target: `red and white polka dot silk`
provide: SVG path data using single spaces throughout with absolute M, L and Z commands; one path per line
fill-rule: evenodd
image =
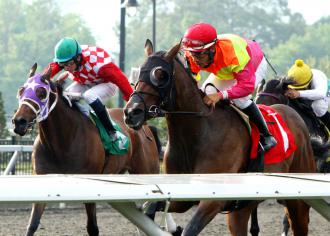
M 73 73 L 74 77 L 73 80 L 74 80 L 81 84 L 96 84 L 104 82 L 103 79 L 98 77 L 98 72 L 102 66 L 103 66 L 107 64 L 112 63 L 112 59 L 108 53 L 101 48 L 95 47 L 96 46 L 81 45 L 82 50 L 83 62 L 79 70 Z

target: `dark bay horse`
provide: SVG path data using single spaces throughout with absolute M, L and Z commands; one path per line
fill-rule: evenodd
M 279 104 L 286 104 L 294 109 L 298 112 L 305 122 L 309 130 L 311 136 L 318 136 L 325 142 L 328 140 L 329 136 L 323 124 L 319 120 L 314 113 L 311 107 L 311 101 L 307 99 L 301 98 L 295 99 L 291 99 L 284 95 L 287 90 L 288 90 L 288 86 L 294 83 L 293 80 L 285 76 L 274 79 L 269 80 L 260 86 L 258 89 L 257 95 L 255 99 L 256 103 L 268 105 Z
M 147 40 L 145 50 L 148 57 L 141 67 L 139 80 L 131 97 L 125 108 L 125 122 L 131 127 L 138 130 L 146 120 L 165 114 L 168 127 L 168 134 L 169 138 L 164 159 L 166 173 L 170 174 L 185 173 L 238 173 L 246 171 L 251 141 L 249 132 L 241 118 L 228 103 L 222 102 L 218 104 L 213 112 L 203 103 L 202 94 L 191 74 L 184 66 L 177 56 L 180 49 L 180 44 L 176 45 L 167 52 L 158 52 L 154 53 L 151 42 Z M 295 139 L 299 139 L 300 143 L 295 152 L 284 162 L 265 166 L 265 172 L 315 172 L 316 167 L 313 158 L 313 153 L 307 128 L 300 116 L 292 108 L 282 105 L 276 105 L 272 107 L 281 115 L 293 133 Z M 203 200 L 199 202 L 193 217 L 183 231 L 183 235 L 190 236 L 198 235 L 203 229 L 219 212 L 230 209 L 232 202 L 224 201 L 207 201 Z M 286 207 L 294 234 L 297 236 L 308 235 L 309 206 L 301 200 L 286 200 Z M 241 210 L 233 211 L 228 214 L 228 221 L 229 229 L 232 235 L 247 235 L 247 227 L 250 214 L 252 210 L 258 203 L 253 203 Z M 197 202 L 170 202 L 169 212 L 185 212 Z
M 256 95 L 255 102 L 259 104 L 271 105 L 276 104 L 284 104 L 289 106 L 296 110 L 302 118 L 307 126 L 311 137 L 318 137 L 323 141 L 321 143 L 314 139 L 312 140 L 313 144 L 314 157 L 316 158 L 317 164 L 317 171 L 323 173 L 330 173 L 330 161 L 326 159 L 328 159 L 330 146 L 328 142 L 329 135 L 325 128 L 324 124 L 320 122 L 312 110 L 310 106 L 310 101 L 305 99 L 300 98 L 296 99 L 291 99 L 284 95 L 288 89 L 288 85 L 292 85 L 295 81 L 285 76 L 277 78 L 269 80 L 265 82 L 259 87 Z M 250 231 L 253 236 L 257 236 L 259 232 L 259 229 L 257 217 L 257 208 L 252 212 L 251 219 L 251 227 Z M 283 222 L 283 235 L 288 235 L 289 223 L 287 217 L 284 217 Z
M 154 174 L 159 173 L 159 165 L 158 152 L 154 138 L 151 132 L 147 126 L 138 131 L 128 128 L 123 121 L 123 109 L 110 109 L 111 116 L 121 127 L 125 135 L 129 137 L 130 141 L 130 145 L 128 153 L 123 155 L 107 155 L 104 150 L 98 131 L 95 125 L 75 107 L 70 107 L 67 100 L 63 97 L 62 88 L 50 80 L 50 70 L 44 74 L 35 74 L 37 66 L 36 63 L 31 69 L 29 78 L 25 84 L 19 90 L 20 105 L 13 118 L 13 122 L 15 126 L 14 132 L 22 136 L 25 135 L 28 130 L 35 122 L 39 122 L 39 134 L 35 140 L 32 154 L 33 172 L 38 175 L 55 173 L 66 174 L 120 174 L 126 172 L 137 174 Z M 33 235 L 37 229 L 46 204 L 34 203 L 27 229 L 26 235 Z M 85 203 L 87 215 L 87 230 L 89 235 L 99 235 L 97 223 L 95 203 Z
M 255 102 L 259 104 L 271 105 L 276 104 L 283 104 L 287 105 L 291 107 L 298 112 L 304 121 L 309 131 L 310 137 L 319 137 L 323 143 L 322 145 L 313 138 L 314 156 L 317 159 L 318 166 L 318 172 L 325 173 L 330 172 L 330 161 L 327 161 L 328 154 L 330 146 L 328 140 L 329 142 L 329 134 L 324 125 L 316 116 L 313 111 L 311 107 L 311 101 L 307 99 L 300 98 L 296 99 L 290 99 L 284 95 L 288 89 L 288 85 L 294 84 L 293 80 L 285 76 L 275 79 L 269 80 L 260 86 L 258 90 Z

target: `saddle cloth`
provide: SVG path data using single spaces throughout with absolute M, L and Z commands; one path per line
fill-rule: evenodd
M 100 137 L 103 144 L 104 149 L 107 154 L 120 155 L 126 154 L 128 151 L 130 143 L 129 138 L 125 136 L 120 127 L 120 126 L 111 119 L 111 121 L 114 127 L 117 131 L 117 140 L 113 141 L 108 134 L 106 130 L 97 116 L 92 110 L 90 113 L 90 117 L 97 127 L 99 131 Z
M 258 106 L 267 124 L 268 128 L 270 132 L 274 137 L 277 141 L 277 145 L 272 148 L 266 152 L 265 151 L 264 158 L 264 164 L 273 164 L 281 162 L 288 158 L 295 151 L 297 147 L 295 143 L 294 137 L 291 131 L 287 126 L 282 117 L 272 108 L 268 106 L 264 105 L 258 104 Z M 253 159 L 257 157 L 258 145 L 260 137 L 260 133 L 257 127 L 251 122 L 250 123 L 252 129 L 251 131 L 252 145 L 250 153 L 250 158 Z

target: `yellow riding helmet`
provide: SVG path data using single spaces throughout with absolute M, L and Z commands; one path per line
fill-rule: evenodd
M 312 72 L 310 68 L 307 64 L 305 64 L 303 60 L 299 59 L 297 60 L 296 60 L 294 65 L 290 68 L 287 74 L 287 75 L 293 79 L 294 79 L 295 83 L 294 85 L 290 85 L 287 87 L 294 89 L 301 89 L 305 88 L 310 84 L 312 77 Z

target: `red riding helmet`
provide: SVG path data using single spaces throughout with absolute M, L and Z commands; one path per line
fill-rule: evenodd
M 182 41 L 183 45 L 183 50 L 189 51 L 198 52 L 204 51 L 214 45 L 217 39 L 217 32 L 215 28 L 211 25 L 207 23 L 198 23 L 189 27 L 185 33 Z

